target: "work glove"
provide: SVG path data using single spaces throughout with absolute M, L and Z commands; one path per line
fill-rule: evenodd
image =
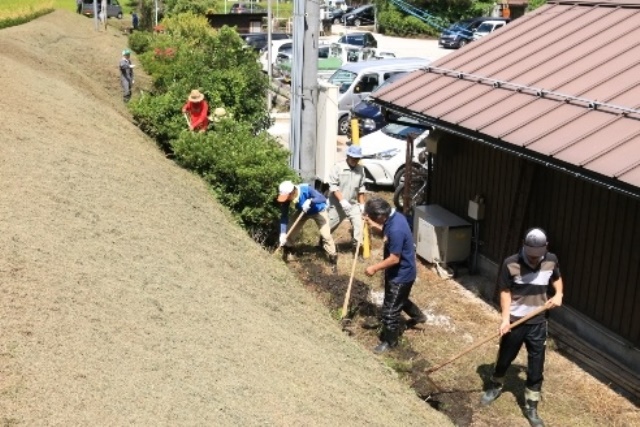
M 307 213 L 311 206 L 311 200 L 309 199 L 305 201 L 302 206 L 302 211 L 305 213 Z
M 344 212 L 347 213 L 352 209 L 352 205 L 345 199 L 340 200 L 340 204 Z
M 279 240 L 280 246 L 284 246 L 287 242 L 287 237 L 286 233 L 281 233 L 279 237 Z

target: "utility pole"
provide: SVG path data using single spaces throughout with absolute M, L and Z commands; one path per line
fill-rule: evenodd
M 294 0 L 293 34 L 294 40 L 293 47 L 292 78 L 292 97 L 290 111 L 291 122 L 290 145 L 292 154 L 291 161 L 292 168 L 300 173 L 302 179 L 306 182 L 312 183 L 316 177 L 315 165 L 316 155 L 317 108 L 318 90 L 317 75 L 318 53 L 319 19 L 319 4 L 314 0 Z
M 95 28 L 96 31 L 99 31 L 99 27 L 98 12 L 97 1 L 99 0 L 94 0 L 93 3 L 94 20 Z
M 301 148 L 301 161 L 300 168 L 301 178 L 306 182 L 312 183 L 316 178 L 316 166 L 317 120 L 318 82 L 318 44 L 320 22 L 319 17 L 319 2 L 315 0 L 305 0 L 304 28 L 295 28 L 294 31 L 304 30 L 303 72 L 302 77 Z
M 271 91 L 272 79 L 272 20 L 273 22 L 271 0 L 267 0 L 267 64 L 268 72 L 267 70 L 268 78 L 267 101 L 267 111 L 271 113 L 272 105 L 272 95 Z

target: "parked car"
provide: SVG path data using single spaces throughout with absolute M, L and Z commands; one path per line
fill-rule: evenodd
M 376 48 L 378 44 L 375 38 L 372 33 L 368 32 L 355 32 L 353 33 L 345 34 L 338 39 L 337 43 L 342 44 L 360 47 L 371 47 Z
M 375 23 L 375 5 L 366 5 L 358 8 L 354 10 L 349 13 L 345 13 L 342 18 L 342 21 L 345 26 L 352 26 L 371 25 Z
M 439 46 L 447 48 L 461 48 L 473 40 L 473 34 L 482 23 L 488 21 L 498 21 L 509 22 L 509 18 L 481 17 L 462 20 L 454 24 L 442 32 L 439 41 Z
M 117 0 L 107 0 L 107 18 L 111 18 L 114 17 L 118 19 L 123 19 L 123 12 L 122 8 Z M 88 16 L 93 17 L 94 13 L 94 0 L 83 0 L 82 9 L 82 14 Z M 100 13 L 101 7 L 101 1 L 97 2 L 98 9 L 98 13 Z
M 345 64 L 330 77 L 329 82 L 339 87 L 338 102 L 338 134 L 346 134 L 349 129 L 349 111 L 357 104 L 391 76 L 400 72 L 414 71 L 429 65 L 433 61 L 429 58 L 395 58 L 389 59 L 372 60 Z
M 344 15 L 353 11 L 355 9 L 352 7 L 347 7 L 347 8 L 343 10 L 342 8 L 333 8 L 328 10 L 328 14 L 327 18 L 332 20 L 332 23 L 337 25 L 342 23 L 342 19 Z
M 267 13 L 266 9 L 253 3 L 234 3 L 231 7 L 229 14 L 252 13 Z
M 272 67 L 276 62 L 279 54 L 288 55 L 292 55 L 293 41 L 292 39 L 282 39 L 280 40 L 272 40 Z M 262 69 L 266 74 L 268 71 L 267 62 L 268 64 L 268 46 L 264 45 L 266 46 L 260 50 L 260 56 L 259 60 L 262 65 Z
M 259 52 L 267 46 L 268 33 L 264 32 L 265 33 L 250 33 L 238 34 L 250 47 Z M 291 39 L 293 37 L 289 34 L 285 33 L 272 33 L 272 41 L 279 40 L 287 39 Z
M 409 134 L 414 133 L 418 135 L 424 132 L 423 128 L 406 124 L 391 123 L 377 131 L 361 138 L 360 145 L 362 149 L 363 157 L 360 163 L 365 169 L 367 181 L 382 186 L 389 186 L 396 188 L 403 180 L 406 158 L 406 139 Z M 419 165 L 418 158 L 419 153 L 426 143 L 424 139 L 414 146 L 414 162 Z
M 408 74 L 407 72 L 397 72 L 399 73 L 392 74 L 366 98 L 356 105 L 355 105 L 351 111 L 350 117 L 358 120 L 359 134 L 362 136 L 369 134 L 378 130 L 386 125 L 385 119 L 382 113 L 380 106 L 371 102 L 371 97 L 375 95 L 380 90 L 404 76 Z
M 487 35 L 496 30 L 506 25 L 507 22 L 500 20 L 494 20 L 490 21 L 486 21 L 481 24 L 476 30 L 473 34 L 473 40 L 476 40 Z

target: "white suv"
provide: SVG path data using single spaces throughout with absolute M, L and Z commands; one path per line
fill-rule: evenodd
M 506 21 L 499 21 L 485 21 L 477 28 L 473 34 L 473 40 L 476 40 L 487 35 L 492 32 L 506 25 Z

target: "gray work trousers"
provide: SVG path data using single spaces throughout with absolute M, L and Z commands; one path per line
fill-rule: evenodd
M 343 210 L 341 205 L 337 204 L 338 205 L 331 205 L 328 212 L 329 218 L 329 222 L 331 233 L 333 233 L 344 219 L 348 218 L 352 226 L 352 238 L 356 244 L 358 242 L 362 243 L 363 233 L 363 221 L 361 212 L 357 204 L 352 205 L 352 209 L 347 213 Z
M 132 92 L 132 85 L 130 80 L 124 77 L 121 77 L 121 84 L 123 92 L 123 99 L 125 102 L 129 102 Z

